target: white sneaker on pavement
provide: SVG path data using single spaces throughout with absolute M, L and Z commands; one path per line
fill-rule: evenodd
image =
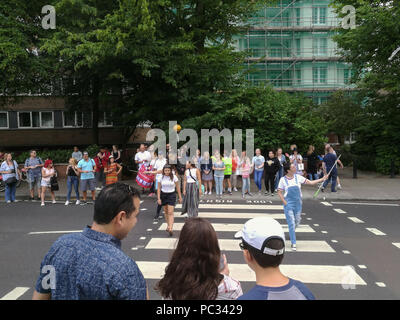
M 44 204 L 42 201 L 41 206 L 45 206 L 45 202 Z
M 80 200 L 77 200 L 75 204 L 75 205 L 79 205 L 80 204 Z
M 69 201 L 66 201 L 65 204 L 67 207 L 69 205 Z

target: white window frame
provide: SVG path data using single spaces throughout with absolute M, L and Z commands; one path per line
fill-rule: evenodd
M 54 111 L 20 111 L 17 113 L 18 123 L 18 129 L 53 129 L 54 127 Z M 42 126 L 42 113 L 51 113 L 52 117 L 52 121 L 53 125 L 49 127 L 46 127 Z M 20 114 L 22 113 L 29 113 L 30 115 L 30 126 L 25 127 L 21 127 L 20 122 Z M 34 112 L 38 112 L 39 114 L 39 127 L 33 127 L 32 124 L 32 113 Z
M 103 112 L 99 112 L 99 114 L 101 113 L 103 114 L 103 118 L 104 122 L 102 123 L 100 122 L 100 118 L 98 122 L 98 127 L 114 127 L 112 126 L 114 125 L 112 121 L 111 124 L 107 124 L 105 123 L 107 119 L 106 117 L 106 113 L 108 112 L 104 111 L 105 112 L 101 111 Z M 92 115 L 93 117 L 93 112 Z
M 84 113 L 81 111 L 74 111 L 74 116 L 75 120 L 74 121 L 75 125 L 71 126 L 67 125 L 65 125 L 65 113 L 68 111 L 64 111 L 62 112 L 63 124 L 63 128 L 83 128 L 84 126 Z M 78 112 L 80 112 L 82 117 L 81 122 L 82 123 L 81 125 L 77 125 L 78 121 Z
M 0 130 L 9 129 L 9 118 L 8 111 L 0 111 L 0 115 L 1 114 L 5 113 L 7 118 L 7 126 L 5 127 L 0 127 Z
M 319 7 L 314 7 L 313 10 L 312 15 L 312 19 L 313 25 L 327 25 L 328 9 L 328 7 L 324 6 L 317 6 Z M 321 9 L 325 9 L 325 13 L 326 13 L 325 17 L 325 21 L 323 24 L 321 21 L 321 17 L 324 17 L 322 16 L 321 15 Z M 314 22 L 314 9 L 317 9 L 316 22 Z

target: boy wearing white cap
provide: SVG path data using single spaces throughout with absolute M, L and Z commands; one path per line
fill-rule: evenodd
M 243 251 L 243 255 L 246 262 L 256 275 L 256 286 L 242 296 L 237 300 L 314 300 L 315 298 L 309 289 L 301 282 L 287 277 L 282 274 L 279 267 L 283 260 L 285 249 L 285 236 L 281 226 L 275 219 L 264 217 L 252 219 L 246 222 L 242 230 L 235 234 L 235 238 L 242 239 L 240 246 Z

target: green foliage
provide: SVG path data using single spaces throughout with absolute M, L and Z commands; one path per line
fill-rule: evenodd
M 55 163 L 67 163 L 71 157 L 73 150 L 71 149 L 63 149 L 49 150 L 46 149 L 42 150 L 37 150 L 37 156 L 41 158 L 44 162 L 47 159 L 51 159 Z M 86 151 L 88 152 L 91 158 L 95 157 L 99 150 L 99 146 L 95 145 L 89 145 L 84 151 L 82 148 L 81 152 Z M 30 151 L 26 151 L 16 155 L 15 160 L 19 163 L 24 163 L 26 159 L 30 157 Z
M 394 160 L 399 171 L 400 153 L 399 148 L 400 140 L 400 52 L 393 56 L 394 51 L 400 46 L 400 8 L 398 1 L 378 0 L 365 1 L 357 0 L 334 0 L 333 5 L 337 10 L 340 17 L 345 16 L 339 12 L 344 5 L 353 5 L 356 10 L 356 29 L 338 29 L 338 35 L 334 37 L 341 49 L 341 54 L 352 64 L 355 74 L 353 81 L 357 83 L 363 100 L 363 111 L 355 129 L 357 142 L 352 148 L 352 152 L 358 156 L 359 167 L 363 169 L 374 170 L 385 174 L 389 173 L 391 160 Z
M 235 129 L 255 129 L 255 147 L 260 148 L 264 151 L 281 147 L 285 150 L 289 149 L 290 144 L 296 143 L 301 152 L 305 152 L 310 144 L 314 144 L 317 148 L 326 142 L 326 133 L 327 129 L 325 124 L 314 107 L 311 100 L 301 95 L 293 95 L 283 92 L 279 92 L 269 88 L 242 87 L 230 92 L 222 92 L 215 102 L 215 106 L 212 111 L 208 112 L 201 116 L 191 118 L 182 122 L 182 127 L 189 127 L 198 130 L 202 128 L 215 128 L 220 130 L 224 128 Z

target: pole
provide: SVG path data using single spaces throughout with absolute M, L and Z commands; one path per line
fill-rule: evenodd
M 335 162 L 335 163 L 332 167 L 327 175 L 329 176 L 331 172 L 336 165 L 341 156 L 340 154 L 339 156 Z M 315 193 L 313 197 L 316 198 L 319 193 L 321 189 L 322 185 L 323 187 L 323 182 L 319 187 L 317 191 Z

